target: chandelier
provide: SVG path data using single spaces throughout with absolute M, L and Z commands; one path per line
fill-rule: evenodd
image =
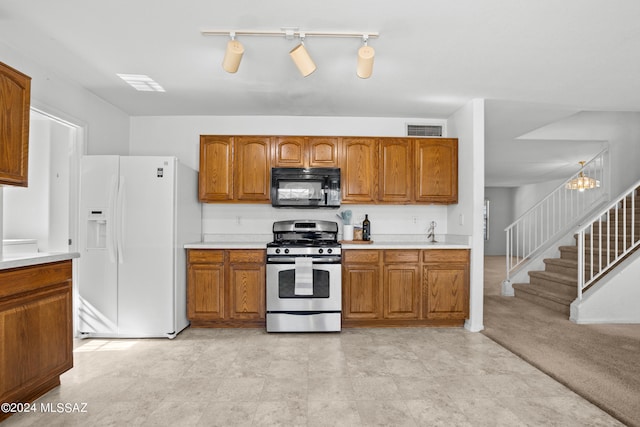
M 583 170 L 586 162 L 584 160 L 579 162 L 581 169 L 577 177 L 570 180 L 566 183 L 565 188 L 571 190 L 578 190 L 580 193 L 587 189 L 600 188 L 600 181 L 585 175 Z

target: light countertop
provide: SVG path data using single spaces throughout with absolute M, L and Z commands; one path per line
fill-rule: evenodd
M 428 242 L 425 236 L 403 235 L 374 235 L 372 238 L 373 243 L 367 244 L 342 242 L 342 249 L 470 249 L 469 236 L 437 235 L 436 238 L 437 242 L 433 243 Z M 187 249 L 265 249 L 267 243 L 272 240 L 272 235 L 216 235 L 214 236 L 205 236 L 205 240 L 201 242 L 195 242 L 183 245 Z
M 53 262 L 63 261 L 75 258 L 79 258 L 80 254 L 76 252 L 56 253 L 36 252 L 34 253 L 13 253 L 5 254 L 0 256 L 0 270 L 43 264 Z

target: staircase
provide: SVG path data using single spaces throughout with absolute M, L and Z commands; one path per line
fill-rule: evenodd
M 619 263 L 638 248 L 628 251 L 632 244 L 640 239 L 640 205 L 636 198 L 640 193 L 636 187 L 632 195 L 628 196 L 591 224 L 584 236 L 584 282 L 588 282 L 604 267 L 610 268 Z M 571 303 L 578 297 L 578 243 L 576 234 L 576 244 L 571 246 L 559 246 L 560 258 L 544 259 L 545 271 L 528 271 L 530 283 L 513 283 L 515 296 L 560 312 L 569 316 Z

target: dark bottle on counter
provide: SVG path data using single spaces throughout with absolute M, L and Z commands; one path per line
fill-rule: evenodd
M 370 221 L 368 218 L 368 214 L 365 214 L 365 218 L 362 223 L 363 227 L 363 240 L 368 241 L 370 240 Z

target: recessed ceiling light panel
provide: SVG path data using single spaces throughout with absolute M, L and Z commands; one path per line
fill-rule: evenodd
M 146 91 L 165 92 L 164 88 L 159 84 L 147 75 L 129 74 L 116 74 L 123 80 L 138 91 Z

